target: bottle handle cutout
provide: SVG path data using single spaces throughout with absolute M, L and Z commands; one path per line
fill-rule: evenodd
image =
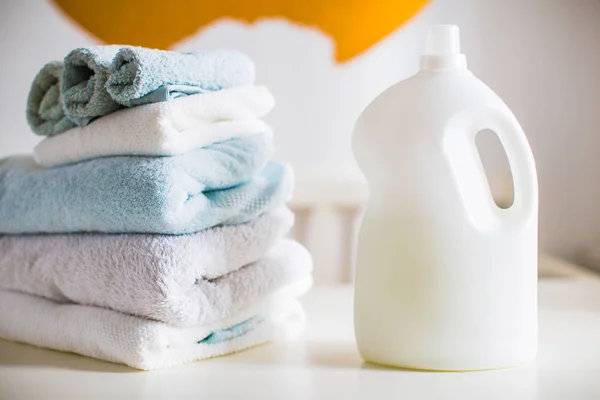
M 521 127 L 509 111 L 497 107 L 485 106 L 479 109 L 462 112 L 450 118 L 443 137 L 443 149 L 450 166 L 467 214 L 471 222 L 480 229 L 487 230 L 503 227 L 517 228 L 528 222 L 536 213 L 538 202 L 538 187 L 535 163 L 529 144 Z M 514 194 L 513 204 L 508 209 L 502 209 L 497 206 L 492 197 L 488 182 L 475 141 L 476 135 L 484 129 L 492 130 L 498 137 L 506 153 L 513 178 Z

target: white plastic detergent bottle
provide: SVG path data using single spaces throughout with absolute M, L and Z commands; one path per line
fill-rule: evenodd
M 369 362 L 414 369 L 458 371 L 490 369 L 516 366 L 533 360 L 537 350 L 537 254 L 538 190 L 535 164 L 526 136 L 512 113 L 499 97 L 467 69 L 465 57 L 460 51 L 458 26 L 440 25 L 431 27 L 418 73 L 384 91 L 365 109 L 355 126 L 353 147 L 356 158 L 369 183 L 370 197 L 358 240 L 355 291 L 355 334 L 361 356 Z M 475 142 L 476 135 L 485 128 L 494 131 L 504 147 L 513 176 L 514 202 L 508 209 L 501 209 L 494 202 Z

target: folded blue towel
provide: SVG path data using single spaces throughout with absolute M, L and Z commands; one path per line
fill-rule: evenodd
M 115 56 L 110 68 L 110 74 L 105 87 L 115 102 L 127 106 L 145 104 L 139 100 L 158 89 L 163 96 L 163 100 L 183 95 L 195 94 L 200 90 L 207 90 L 214 91 L 232 87 L 253 84 L 255 79 L 255 67 L 251 59 L 241 52 L 226 50 L 206 51 L 195 53 L 181 53 L 137 47 L 126 47 L 119 50 Z
M 63 62 L 55 61 L 46 64 L 39 72 L 33 80 L 28 97 L 26 109 L 26 119 L 33 132 L 39 135 L 51 136 L 62 132 L 77 126 L 64 115 L 60 85 L 61 86 L 63 67 Z
M 141 157 L 131 156 L 98 158 L 86 162 L 45 169 L 36 165 L 32 157 L 12 157 L 0 161 L 0 233 L 70 232 L 91 231 L 112 232 L 137 232 L 175 234 L 191 233 L 222 224 L 240 224 L 290 200 L 294 178 L 289 167 L 273 162 L 267 163 L 272 154 L 272 140 L 269 135 L 261 134 L 234 139 L 202 148 L 174 157 Z

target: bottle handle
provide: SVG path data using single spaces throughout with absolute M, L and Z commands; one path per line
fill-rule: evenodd
M 472 223 L 482 229 L 503 225 L 520 226 L 536 215 L 538 204 L 538 187 L 535 163 L 528 141 L 519 123 L 508 109 L 492 106 L 484 106 L 478 109 L 465 111 L 451 117 L 446 127 L 443 142 L 444 152 L 449 163 L 462 198 L 463 204 Z M 513 204 L 508 209 L 501 209 L 494 202 L 475 141 L 476 135 L 486 128 L 496 133 L 506 153 L 513 178 L 514 194 Z

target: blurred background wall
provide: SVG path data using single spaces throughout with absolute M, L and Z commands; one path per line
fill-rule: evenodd
M 299 25 L 282 18 L 269 18 L 250 24 L 229 20 L 220 21 L 183 40 L 171 49 L 185 51 L 222 47 L 237 48 L 249 54 L 256 62 L 259 83 L 269 86 L 278 101 L 277 108 L 266 118 L 274 127 L 279 158 L 288 161 L 295 167 L 300 185 L 306 182 L 360 182 L 362 178 L 350 151 L 350 136 L 354 121 L 371 99 L 388 86 L 416 72 L 426 30 L 431 23 L 448 23 L 460 25 L 462 44 L 471 70 L 501 96 L 517 116 L 528 136 L 538 165 L 540 188 L 540 247 L 551 253 L 576 260 L 588 249 L 600 243 L 600 158 L 597 154 L 600 145 L 600 0 L 565 0 L 439 0 L 431 2 L 407 23 L 363 53 L 343 63 L 335 62 L 334 40 L 317 29 Z M 30 81 L 46 61 L 63 58 L 70 49 L 99 43 L 93 36 L 82 29 L 50 0 L 0 0 L 0 86 L 4 92 L 0 99 L 0 156 L 30 152 L 39 139 L 29 131 L 23 115 Z M 482 150 L 492 181 L 503 190 L 510 190 L 509 177 L 501 155 L 487 143 Z M 165 15 L 157 30 L 176 23 L 176 17 Z

